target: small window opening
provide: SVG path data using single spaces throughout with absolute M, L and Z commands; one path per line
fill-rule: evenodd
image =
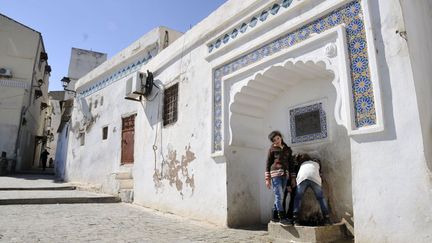
M 85 144 L 85 133 L 83 132 L 81 132 L 79 138 L 80 136 L 80 146 L 84 146 Z
M 164 95 L 163 118 L 163 125 L 165 126 L 176 122 L 177 120 L 177 114 L 178 108 L 177 110 L 178 102 L 178 83 L 176 83 L 176 84 L 166 89 L 165 88 Z
M 108 138 L 108 126 L 104 127 L 102 129 L 102 139 L 105 140 Z

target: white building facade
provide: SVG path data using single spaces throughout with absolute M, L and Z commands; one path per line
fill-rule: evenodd
M 44 129 L 46 121 L 48 106 L 48 94 L 49 76 L 52 68 L 48 65 L 48 55 L 46 52 L 41 33 L 26 26 L 6 16 L 0 14 L 0 151 L 7 152 L 7 158 L 11 160 L 10 170 L 25 170 L 40 167 L 40 156 L 41 152 L 46 146 L 48 135 Z
M 53 167 L 55 162 L 57 146 L 58 137 L 58 133 L 57 131 L 61 122 L 62 108 L 64 100 L 65 95 L 65 91 L 50 91 L 48 95 L 49 95 L 49 106 L 48 111 L 47 120 L 45 124 L 45 129 L 48 135 L 47 144 L 46 148 L 49 153 L 48 162 L 51 162 L 51 158 L 52 160 L 53 164 L 48 164 L 48 166 Z
M 295 153 L 306 152 L 321 159 L 323 166 L 324 189 L 331 209 L 331 216 L 334 221 L 353 220 L 356 242 L 428 242 L 432 236 L 431 207 L 431 144 L 430 83 L 431 44 L 426 41 L 432 36 L 426 25 L 431 21 L 429 2 L 346 0 L 286 0 L 264 1 L 244 0 L 241 5 L 236 1 L 229 1 L 165 49 L 137 68 L 137 57 L 132 50 L 151 49 L 150 42 L 132 45 L 78 81 L 76 86 L 78 93 L 73 111 L 65 179 L 98 185 L 103 192 L 118 193 L 116 174 L 127 171 L 133 174 L 134 203 L 231 227 L 269 222 L 273 195 L 265 188 L 264 179 L 265 162 L 269 142 L 266 135 L 273 130 L 280 130 Z M 134 96 L 139 102 L 123 99 L 133 93 L 131 87 L 139 71 L 144 79 L 147 69 L 153 73 L 155 86 L 150 94 Z M 303 211 L 305 218 L 314 208 Z M 425 31 L 419 31 L 416 26 L 423 26 Z
M 70 120 L 71 112 L 73 107 L 73 103 L 76 93 L 74 93 L 75 85 L 76 81 L 107 60 L 107 54 L 78 48 L 72 48 L 71 53 L 68 71 L 68 76 L 63 78 L 70 80 L 65 91 L 62 91 L 62 96 L 56 102 L 54 98 L 52 101 L 54 111 L 57 106 L 59 111 L 51 117 L 55 120 L 55 126 L 56 132 L 53 140 L 55 144 L 53 149 L 55 153 L 51 155 L 56 159 L 54 160 L 55 166 L 55 173 L 58 178 L 64 178 L 65 170 L 65 165 L 67 157 L 68 139 L 69 128 L 71 127 Z

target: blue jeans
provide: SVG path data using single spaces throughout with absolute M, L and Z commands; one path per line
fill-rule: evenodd
M 298 215 L 299 211 L 300 211 L 302 198 L 307 188 L 310 187 L 314 192 L 315 196 L 318 201 L 320 205 L 323 216 L 327 216 L 329 215 L 329 211 L 328 206 L 325 200 L 321 186 L 314 182 L 310 180 L 306 179 L 307 180 L 302 181 L 297 187 L 296 195 L 294 201 L 294 208 L 293 213 Z
M 272 178 L 272 186 L 274 194 L 275 199 L 274 204 L 274 209 L 275 209 L 279 212 L 284 212 L 284 208 L 282 204 L 283 203 L 284 193 L 287 183 L 287 177 L 285 176 L 280 176 Z

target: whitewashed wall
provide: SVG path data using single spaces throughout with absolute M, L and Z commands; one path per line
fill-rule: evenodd
M 68 145 L 69 137 L 70 133 L 69 132 L 70 128 L 69 123 L 66 123 L 61 131 L 58 132 L 57 137 L 57 142 L 55 154 L 55 174 L 57 178 L 68 182 L 68 178 L 66 176 L 66 165 L 68 150 L 69 149 Z
M 68 77 L 72 80 L 77 80 L 107 60 L 107 54 L 93 51 L 76 48 L 71 48 L 71 54 L 70 58 L 69 65 Z
M 117 193 L 117 189 L 115 185 L 115 172 L 118 172 L 120 167 L 121 145 L 122 117 L 128 115 L 136 114 L 139 108 L 138 103 L 128 101 L 124 99 L 125 91 L 125 85 L 123 81 L 118 81 L 106 88 L 93 94 L 89 97 L 77 99 L 74 105 L 74 111 L 71 123 L 68 154 L 67 157 L 67 169 L 66 171 L 68 180 L 92 184 L 109 193 Z M 102 128 L 108 125 L 108 136 L 107 140 L 102 140 Z M 81 146 L 80 133 L 85 133 L 84 144 Z M 136 123 L 140 123 L 137 118 Z
M 426 163 L 422 137 L 422 129 L 420 125 L 419 109 L 416 98 L 417 94 L 415 89 L 408 51 L 407 42 L 395 32 L 404 28 L 404 24 L 400 5 L 398 1 L 369 1 L 373 28 L 377 44 L 376 49 L 384 103 L 385 125 L 385 132 L 376 135 L 352 136 L 351 142 L 353 173 L 354 207 L 356 234 L 356 240 L 360 242 L 429 242 L 432 236 L 431 208 L 430 203 L 432 198 L 430 170 Z
M 40 62 L 40 53 L 45 51 L 42 38 L 40 33 L 18 22 L 0 14 L 0 24 L 2 27 L 0 30 L 0 67 L 12 70 L 12 77 L 4 77 L 0 78 L 0 109 L 1 113 L 0 120 L 0 130 L 2 135 L 0 139 L 0 151 L 7 151 L 7 157 L 16 161 L 16 170 L 29 169 L 33 166 L 37 166 L 42 145 L 41 141 L 37 144 L 34 137 L 44 135 L 44 120 L 47 114 L 40 107 L 41 102 L 48 103 L 48 88 L 49 76 L 45 71 L 45 66 L 48 65 L 45 61 Z M 35 100 L 35 89 L 42 90 L 43 96 Z M 43 81 L 42 85 L 38 88 L 38 79 Z M 21 122 L 24 118 L 26 122 Z
M 210 123 L 211 109 L 211 72 L 210 65 L 199 56 L 204 50 L 200 47 L 177 60 L 167 68 L 157 72 L 156 81 L 165 87 L 178 83 L 179 87 L 178 104 L 178 121 L 163 128 L 161 123 L 162 111 L 158 114 L 157 110 L 163 107 L 160 94 L 154 101 L 144 102 L 144 111 L 140 111 L 142 126 L 137 134 L 138 144 L 142 145 L 137 148 L 138 156 L 143 160 L 135 164 L 134 172 L 135 184 L 135 203 L 190 217 L 224 225 L 226 221 L 226 165 L 212 158 L 210 147 L 211 127 Z M 157 147 L 156 154 L 156 159 L 152 148 L 154 141 Z M 176 153 L 176 158 L 170 157 L 171 152 Z M 177 173 L 169 170 L 180 169 Z M 155 174 L 156 170 L 165 174 Z M 192 184 L 188 183 L 188 178 L 192 180 Z M 161 160 L 165 161 L 162 166 Z
M 432 21 L 432 16 L 431 12 L 432 6 L 432 2 L 427 0 L 417 1 L 409 1 L 401 0 L 403 19 L 405 22 L 405 28 L 399 28 L 398 32 L 407 39 L 408 46 L 415 87 L 418 106 L 422 126 L 423 144 L 425 151 L 427 164 L 430 172 L 432 169 L 432 119 L 430 105 L 432 102 L 432 70 L 430 67 L 432 63 L 432 55 L 429 54 L 432 52 L 432 43 L 429 41 L 432 37 L 432 28 L 430 28 L 430 24 Z
M 290 50 L 252 65 L 247 72 L 239 71 L 224 79 L 223 120 L 224 150 L 219 153 L 212 153 L 213 134 L 213 71 L 229 62 L 298 27 L 313 16 L 329 12 L 352 1 L 339 0 L 315 1 L 311 0 L 295 1 L 297 12 L 287 12 L 261 25 L 214 53 L 208 54 L 207 45 L 255 13 L 272 6 L 273 2 L 249 0 L 241 6 L 231 0 L 140 69 L 153 71 L 157 85 L 166 87 L 179 82 L 178 120 L 175 124 L 162 128 L 160 121 L 161 95 L 141 104 L 122 100 L 124 85 L 120 82 L 94 94 L 104 96 L 104 103 L 86 139 L 86 147 L 78 147 L 76 137 L 67 157 L 74 157 L 70 174 L 72 178 L 100 184 L 113 189 L 108 174 L 118 171 L 121 116 L 136 113 L 135 156 L 136 161 L 133 167 L 135 191 L 135 203 L 186 216 L 231 226 L 265 221 L 269 217 L 266 208 L 271 206 L 271 193 L 264 188 L 263 165 L 268 144 L 266 137 L 269 131 L 280 128 L 286 136 L 286 117 L 276 112 L 314 100 L 325 98 L 331 139 L 319 145 L 306 147 L 293 146 L 295 151 L 317 151 L 325 163 L 324 176 L 328 183 L 325 187 L 336 220 L 353 208 L 356 242 L 429 242 L 432 230 L 430 202 L 432 198 L 430 174 L 426 163 L 422 135 L 428 132 L 421 129 L 419 112 L 406 41 L 395 34 L 396 29 L 404 25 L 399 4 L 396 0 L 387 1 L 361 1 L 370 57 L 369 61 L 377 114 L 377 125 L 371 129 L 354 127 L 352 120 L 353 106 L 349 79 L 343 77 L 343 69 L 352 65 L 340 61 L 332 71 L 342 82 L 334 84 L 331 77 L 294 85 L 269 102 L 277 108 L 254 120 L 237 115 L 249 110 L 235 108 L 241 97 L 235 97 L 236 91 L 241 90 L 243 79 L 272 65 L 284 62 L 293 55 L 300 56 L 332 40 L 345 40 L 341 34 L 345 27 L 340 25 L 334 30 L 312 37 L 299 46 L 308 47 Z M 101 127 L 110 124 L 108 145 L 100 141 Z M 170 163 L 176 170 L 167 175 Z M 338 56 L 341 46 L 338 41 Z M 328 60 L 337 62 L 338 58 Z
M 370 57 L 369 62 L 375 87 L 376 107 L 378 114 L 382 112 L 383 116 L 378 118 L 381 128 L 369 131 L 362 129 L 348 132 L 351 137 L 348 141 L 344 127 L 332 127 L 335 131 L 333 143 L 323 148 L 323 156 L 336 163 L 327 168 L 327 178 L 336 178 L 329 182 L 335 185 L 342 181 L 344 186 L 335 186 L 332 192 L 329 191 L 330 203 L 340 217 L 345 211 L 350 213 L 350 204 L 353 203 L 356 240 L 361 242 L 396 241 L 409 241 L 413 238 L 419 242 L 427 242 L 430 237 L 431 227 L 430 218 L 423 215 L 430 215 L 430 209 L 426 206 L 430 200 L 430 172 L 426 165 L 422 134 L 429 134 L 427 130 L 421 131 L 419 113 L 415 99 L 416 95 L 411 74 L 408 52 L 405 40 L 395 32 L 403 26 L 399 4 L 395 1 L 387 3 L 371 1 L 362 1 Z M 228 60 L 232 60 L 237 52 L 239 56 L 256 46 L 260 46 L 260 39 L 267 39 L 260 28 L 257 35 L 251 34 L 244 41 L 224 47 L 232 52 L 223 49 L 210 57 L 218 63 L 224 63 Z M 235 149 L 225 152 L 226 157 L 231 151 L 237 154 L 229 157 L 242 166 L 248 165 L 250 159 L 260 154 L 256 151 Z M 344 101 L 342 116 L 346 116 L 354 109 L 352 103 Z M 272 129 L 284 124 L 280 116 L 278 122 L 273 121 Z M 352 203 L 350 196 L 350 179 L 345 176 L 350 174 L 352 170 Z M 329 6 L 337 2 L 343 4 L 349 1 L 326 1 Z M 251 169 L 250 174 L 259 176 L 260 171 Z M 242 188 L 232 193 L 234 199 L 236 193 L 248 191 Z M 259 63 L 251 68 L 257 69 L 263 64 Z M 423 103 L 427 99 L 425 95 L 421 95 Z M 261 122 L 249 119 L 252 124 Z M 424 124 L 428 124 L 428 118 L 424 118 Z M 236 206 L 229 201 L 228 207 Z M 271 31 L 282 30 L 273 27 Z M 231 76 L 240 75 L 239 71 Z M 239 139 L 237 143 L 247 141 Z M 421 87 L 427 87 L 423 82 Z M 293 104 L 303 99 L 297 99 Z M 351 87 L 350 83 L 344 86 Z
M 179 33 L 165 28 L 156 28 L 136 41 L 109 60 L 105 62 L 78 80 L 76 84 L 77 94 L 74 104 L 74 109 L 70 123 L 70 133 L 68 137 L 69 143 L 62 140 L 62 144 L 69 144 L 67 155 L 66 169 L 66 178 L 71 181 L 94 184 L 104 191 L 116 194 L 118 189 L 118 183 L 115 179 L 115 173 L 123 170 L 130 171 L 132 167 L 126 168 L 120 166 L 121 144 L 121 117 L 138 113 L 138 104 L 124 99 L 125 95 L 125 82 L 128 76 L 138 69 L 142 63 L 146 63 L 162 49 L 162 41 L 159 37 L 165 35 L 165 30 L 169 31 L 172 42 L 178 37 Z M 102 140 L 102 130 L 104 126 L 108 126 L 108 140 Z M 82 65 L 73 64 L 72 66 L 79 70 L 69 72 L 73 74 L 82 73 Z M 85 133 L 84 146 L 80 145 L 80 133 Z M 92 56 L 95 62 L 100 60 Z M 98 151 L 108 151 L 102 154 Z M 76 57 L 72 61 L 77 62 Z

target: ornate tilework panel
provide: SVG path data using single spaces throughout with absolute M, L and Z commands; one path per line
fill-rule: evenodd
M 215 70 L 213 78 L 214 87 L 214 107 L 213 148 L 214 152 L 222 150 L 222 130 L 221 126 L 222 114 L 222 104 L 221 99 L 222 95 L 221 84 L 222 77 L 239 69 L 247 66 L 275 53 L 297 44 L 309 38 L 313 34 L 317 34 L 341 24 L 346 24 L 347 37 L 351 69 L 352 89 L 354 105 L 355 123 L 357 128 L 364 127 L 376 124 L 376 115 L 373 90 L 370 73 L 365 30 L 362 10 L 360 0 L 355 0 L 340 8 L 322 17 L 307 24 L 292 32 L 287 34 L 272 42 L 246 54 L 235 60 Z M 269 11 L 274 15 L 280 10 L 272 7 Z
M 325 111 L 323 110 L 321 102 L 315 104 L 297 108 L 290 110 L 290 125 L 291 143 L 294 144 L 324 139 L 327 138 L 327 123 Z
M 234 40 L 238 34 L 242 34 L 247 32 L 249 29 L 253 29 L 259 22 L 265 22 L 270 14 L 273 15 L 277 15 L 281 7 L 288 8 L 291 4 L 293 0 L 280 0 L 275 3 L 268 8 L 260 12 L 255 14 L 249 21 L 244 22 L 238 26 L 222 35 L 222 37 L 216 40 L 208 45 L 208 52 L 210 53 L 214 50 L 222 47 L 222 44 L 226 44 L 230 41 Z

